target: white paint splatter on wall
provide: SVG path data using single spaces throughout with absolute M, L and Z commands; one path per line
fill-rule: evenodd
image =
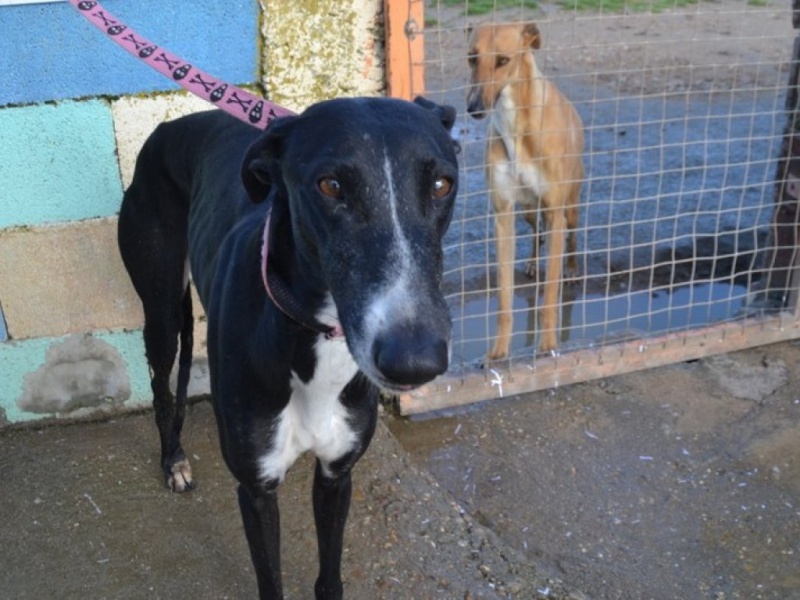
M 77 411 L 85 412 L 88 408 L 90 413 L 97 409 L 119 407 L 131 396 L 131 386 L 125 363 L 117 350 L 109 344 L 90 335 L 75 334 L 48 348 L 45 362 L 41 367 L 25 376 L 22 395 L 17 401 L 19 408 L 29 412 L 40 413 L 73 414 Z

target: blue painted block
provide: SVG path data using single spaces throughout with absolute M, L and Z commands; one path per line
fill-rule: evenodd
M 23 225 L 34 225 L 115 215 L 118 211 L 122 196 L 122 188 L 116 156 L 116 149 L 111 111 L 103 101 L 94 100 L 83 102 L 67 102 L 56 105 L 41 105 L 0 110 L 0 196 L 0 228 Z
M 72 7 L 65 3 L 0 6 L 0 62 L 3 80 L 0 90 L 0 106 L 100 95 L 116 96 L 130 93 L 179 89 L 176 85 L 110 41 Z M 237 84 L 257 82 L 258 78 L 258 0 L 192 0 L 138 0 L 134 1 L 104 0 L 103 7 L 141 35 L 216 77 Z

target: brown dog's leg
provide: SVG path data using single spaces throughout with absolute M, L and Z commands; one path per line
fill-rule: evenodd
M 577 263 L 577 230 L 579 223 L 579 202 L 580 186 L 576 184 L 570 192 L 569 202 L 566 208 L 566 223 L 568 231 L 568 251 L 566 267 L 566 275 L 571 278 L 579 277 L 580 273 L 580 269 Z
M 540 351 L 548 351 L 555 349 L 557 345 L 558 319 L 559 302 L 561 286 L 562 266 L 564 258 L 567 220 L 561 204 L 555 203 L 556 209 L 546 209 L 543 215 L 545 222 L 548 256 L 542 307 L 540 313 Z M 556 189 L 550 191 L 558 198 Z
M 532 229 L 532 247 L 530 260 L 526 266 L 526 274 L 533 279 L 537 274 L 538 266 L 539 248 L 541 241 L 539 230 L 539 214 L 537 210 L 528 210 L 524 212 L 524 217 Z
M 495 212 L 495 229 L 498 267 L 497 272 L 498 298 L 497 330 L 494 345 L 488 356 L 489 359 L 498 359 L 508 356 L 513 324 L 513 315 L 512 311 L 513 301 L 515 244 L 515 218 L 513 201 L 509 201 L 504 198 L 493 197 Z

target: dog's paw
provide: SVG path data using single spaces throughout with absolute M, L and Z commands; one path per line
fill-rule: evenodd
M 539 352 L 542 354 L 554 354 L 557 350 L 557 341 L 555 333 L 551 331 L 542 333 L 542 339 L 539 346 Z
M 503 359 L 508 357 L 509 353 L 509 344 L 501 341 L 496 341 L 492 349 L 487 354 L 486 359 L 486 363 Z
M 167 475 L 167 484 L 171 491 L 175 493 L 182 493 L 190 491 L 195 488 L 195 483 L 192 478 L 191 466 L 187 458 L 178 461 L 173 464 L 170 471 Z

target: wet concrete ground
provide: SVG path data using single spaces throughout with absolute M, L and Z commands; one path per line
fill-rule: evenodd
M 184 438 L 199 488 L 183 496 L 169 493 L 161 481 L 155 428 L 150 411 L 109 421 L 0 432 L 0 597 L 4 599 L 152 598 L 243 599 L 256 597 L 256 587 L 238 511 L 234 483 L 221 461 L 211 406 L 205 400 L 190 408 Z M 564 592 L 562 586 L 545 578 L 530 560 L 509 549 L 492 531 L 476 522 L 426 473 L 419 470 L 381 423 L 370 451 L 356 468 L 352 509 L 348 525 L 344 560 L 345 592 L 352 599 L 466 598 L 539 597 L 536 590 L 552 590 L 556 598 L 581 598 Z M 307 457 L 297 464 L 280 490 L 284 584 L 287 599 L 312 599 L 317 564 L 310 495 L 313 462 Z
M 527 558 L 590 597 L 604 599 L 800 599 L 800 344 L 786 343 L 569 387 L 490 404 L 453 415 L 418 423 L 394 421 L 392 429 L 402 444 L 470 514 Z
M 384 416 L 374 443 L 357 469 L 344 565 L 347 597 L 355 599 L 488 598 L 706 599 L 800 599 L 800 344 L 782 344 L 489 403 L 423 421 Z M 189 412 L 185 440 L 200 488 L 184 496 L 169 494 L 160 482 L 155 429 L 150 412 L 107 421 L 0 432 L 0 587 L 2 598 L 252 598 L 256 592 L 231 479 L 221 461 L 209 403 L 200 401 Z M 310 503 L 311 460 L 297 464 L 281 491 L 286 598 L 311 599 L 316 560 Z

